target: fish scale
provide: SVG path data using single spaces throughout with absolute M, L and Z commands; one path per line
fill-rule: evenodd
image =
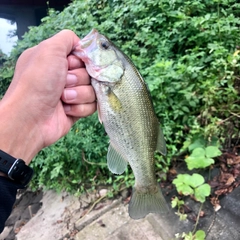
M 166 156 L 166 146 L 162 131 L 154 111 L 152 101 L 147 87 L 139 72 L 128 57 L 108 39 L 93 29 L 87 36 L 82 39 L 76 47 L 73 53 L 84 61 L 89 75 L 92 77 L 91 82 L 97 96 L 98 112 L 100 122 L 103 123 L 105 130 L 110 139 L 110 143 L 107 156 L 107 161 L 110 171 L 116 174 L 123 174 L 129 162 L 135 177 L 135 183 L 129 205 L 129 215 L 134 219 L 144 218 L 149 212 L 160 213 L 166 212 L 168 208 L 157 182 L 155 172 L 155 164 L 154 153 L 157 151 Z

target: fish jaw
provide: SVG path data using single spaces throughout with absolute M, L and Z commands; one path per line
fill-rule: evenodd
M 79 42 L 75 47 L 72 53 L 76 56 L 80 58 L 86 65 L 86 69 L 91 77 L 99 81 L 103 82 L 114 83 L 120 81 L 124 73 L 124 68 L 115 51 L 111 46 L 112 46 L 109 40 L 103 36 L 104 35 L 99 34 L 97 30 L 93 29 L 92 31 L 81 40 Z M 109 49 L 104 49 L 103 44 L 109 45 Z
M 89 59 L 88 53 L 94 52 L 96 49 L 95 39 L 98 37 L 98 33 L 97 30 L 93 29 L 92 30 L 92 31 L 82 39 L 81 39 L 75 47 L 72 53 L 76 56 L 80 58 L 84 63 L 85 61 L 86 68 L 90 63 L 90 57 Z
M 81 47 L 83 48 L 87 48 L 90 44 L 91 46 L 91 44 L 94 40 L 95 39 L 97 38 L 99 34 L 97 30 L 96 29 L 92 29 L 89 34 L 88 34 L 80 41 L 81 43 Z

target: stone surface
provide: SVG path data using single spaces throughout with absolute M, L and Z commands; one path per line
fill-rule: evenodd
M 39 204 L 34 197 L 30 202 L 28 198 L 23 201 L 19 198 L 17 201 L 17 205 L 8 221 L 10 225 L 6 227 L 0 236 L 0 240 L 15 240 L 15 235 L 14 230 L 18 232 L 16 236 L 16 240 L 48 240 L 52 239 L 57 240 L 125 240 L 170 240 L 174 239 L 176 233 L 192 232 L 201 204 L 189 198 L 185 199 L 186 206 L 190 209 L 188 214 L 188 218 L 184 221 L 179 221 L 179 217 L 175 213 L 176 209 L 172 210 L 167 214 L 163 215 L 149 214 L 145 219 L 135 220 L 129 218 L 127 210 L 128 205 L 121 198 L 114 200 L 110 200 L 104 199 L 98 203 L 99 195 L 84 195 L 80 198 L 70 196 L 64 193 L 58 194 L 52 191 L 48 191 L 43 194 L 43 198 L 36 195 L 43 205 L 35 215 L 35 204 Z M 240 188 L 237 188 L 230 194 L 222 198 L 220 202 L 222 208 L 216 213 L 211 204 L 207 201 L 202 208 L 204 216 L 199 219 L 198 229 L 204 230 L 207 234 L 206 240 L 240 240 L 239 224 L 240 220 L 240 210 L 239 206 L 240 192 Z M 31 216 L 28 207 L 31 207 L 33 217 L 26 223 L 21 222 Z M 170 204 L 170 199 L 174 193 L 167 196 L 167 200 Z M 23 213 L 23 215 L 15 213 L 17 209 Z M 29 193 L 24 196 L 30 198 Z M 23 208 L 21 202 L 27 207 Z
M 114 207 L 108 206 L 109 211 L 100 216 L 94 221 L 79 232 L 75 235 L 75 240 L 89 239 L 94 240 L 134 240 L 138 239 L 153 240 L 163 240 L 154 230 L 152 226 L 147 219 L 135 220 L 131 219 L 128 214 L 127 205 L 121 204 L 120 203 Z
M 9 236 L 11 235 L 12 227 L 7 227 L 9 226 L 5 227 L 3 231 L 0 235 L 0 240 L 8 240 L 9 239 L 10 240 Z
M 224 239 L 239 240 L 240 238 L 240 230 L 239 226 L 240 220 L 240 188 L 237 188 L 230 194 L 224 197 L 221 201 L 221 209 L 216 213 L 216 217 L 214 219 L 215 221 L 212 228 L 210 230 L 208 239 L 216 240 L 219 239 Z
M 38 212 L 26 225 L 22 227 L 20 232 L 17 234 L 16 239 L 19 240 L 33 240 L 40 239 L 38 240 L 61 239 L 64 233 L 66 235 L 66 222 L 63 221 L 62 218 L 67 207 L 73 203 L 76 199 L 72 196 L 67 195 L 64 193 L 58 194 L 52 191 L 47 191 L 49 192 L 45 192 L 42 201 L 42 208 Z

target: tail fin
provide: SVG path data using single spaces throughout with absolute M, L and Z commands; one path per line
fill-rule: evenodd
M 148 191 L 140 191 L 134 188 L 133 187 L 133 191 L 131 199 L 129 205 L 129 214 L 131 218 L 136 219 L 144 218 L 147 214 L 152 213 L 165 213 L 168 211 L 168 207 L 165 200 L 159 187 L 156 186 L 156 189 L 154 186 L 154 190 L 153 192 L 152 188 Z

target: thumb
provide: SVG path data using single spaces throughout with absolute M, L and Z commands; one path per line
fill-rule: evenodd
M 80 39 L 73 31 L 69 30 L 63 30 L 61 31 L 52 37 L 47 40 L 49 44 L 49 45 L 54 46 L 61 49 L 65 55 L 66 56 L 68 56 L 80 40 Z

